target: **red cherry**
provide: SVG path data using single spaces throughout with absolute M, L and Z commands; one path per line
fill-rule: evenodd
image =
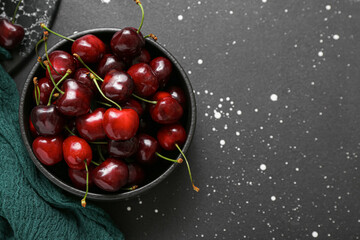
M 126 73 L 121 71 L 116 70 L 112 70 L 106 74 L 103 82 L 101 86 L 101 89 L 105 96 L 119 103 L 128 100 L 132 93 L 134 89 L 134 83 L 132 78 Z
M 145 63 L 149 64 L 151 60 L 151 57 L 149 52 L 144 48 L 143 48 L 140 53 L 140 55 L 133 59 L 131 65 L 134 65 L 138 63 Z
M 81 116 L 76 119 L 76 128 L 81 137 L 88 141 L 93 141 L 100 140 L 106 138 L 106 136 L 105 132 L 103 128 L 103 119 L 106 109 L 102 108 L 98 108 L 92 112 Z
M 139 118 L 137 112 L 132 109 L 124 109 L 120 110 L 113 108 L 109 108 L 104 115 L 103 122 L 103 126 L 106 134 L 110 139 L 115 140 L 126 140 L 134 137 L 138 129 L 139 125 Z
M 170 93 L 172 97 L 178 101 L 183 108 L 187 107 L 186 106 L 186 99 L 184 91 L 180 87 L 176 86 L 171 86 L 167 88 L 166 91 Z
M 158 79 L 159 83 L 160 86 L 163 87 L 166 85 L 169 79 L 172 72 L 172 63 L 167 58 L 163 57 L 158 57 L 151 60 L 150 65 Z
M 83 139 L 76 136 L 70 136 L 64 140 L 62 147 L 63 151 L 64 158 L 69 167 L 75 169 L 80 170 L 85 169 L 85 159 L 88 166 L 91 162 L 92 158 L 92 151 L 90 145 Z
M 155 105 L 151 105 L 149 110 L 150 112 L 151 118 L 156 122 L 162 124 L 169 124 L 177 122 L 182 116 L 183 114 L 183 110 L 180 104 L 174 98 L 170 97 L 165 97 L 160 100 L 159 99 Z
M 34 126 L 31 120 L 31 115 L 29 118 L 29 128 L 32 136 L 35 137 L 39 136 L 39 135 Z
M 57 136 L 55 137 L 47 137 L 39 136 L 33 141 L 32 146 L 33 151 L 38 160 L 42 163 L 49 166 L 53 165 L 61 161 L 62 161 L 63 157 L 62 148 L 63 141 L 62 137 Z
M 155 74 L 149 65 L 145 63 L 139 63 L 130 67 L 127 72 L 130 75 L 134 81 L 135 86 L 134 93 L 142 97 L 147 97 L 153 95 L 157 90 L 159 86 L 159 83 L 157 78 Z
M 139 164 L 135 163 L 129 163 L 128 166 L 129 173 L 128 180 L 127 184 L 130 185 L 141 185 L 144 181 L 145 177 L 145 173 L 143 169 Z
M 64 93 L 59 98 L 56 103 L 59 111 L 63 114 L 69 116 L 79 116 L 88 113 L 90 109 L 91 98 L 92 96 L 92 91 L 82 84 L 73 79 L 68 79 L 63 83 Z
M 176 145 L 175 144 L 181 145 L 185 143 L 186 139 L 186 132 L 183 126 L 179 124 L 172 124 L 170 125 L 166 125 L 161 127 L 158 132 L 157 134 L 157 138 L 161 147 L 166 150 L 171 151 L 176 149 Z
M 14 48 L 18 45 L 20 44 L 24 37 L 25 33 L 24 29 L 21 25 L 12 23 L 8 20 L 4 18 L 0 18 L 0 46 L 5 48 L 9 50 Z
M 42 78 L 38 81 L 38 85 L 40 90 L 40 99 L 39 104 L 41 104 L 45 105 L 48 103 L 50 95 L 54 87 L 54 86 L 51 81 L 47 78 Z
M 31 112 L 31 119 L 34 127 L 39 134 L 45 136 L 52 136 L 59 135 L 62 131 L 64 127 L 65 122 L 64 118 L 54 105 L 47 106 L 43 105 L 39 105 L 35 107 L 34 107 Z
M 111 70 L 115 69 L 119 71 L 123 71 L 125 68 L 125 62 L 119 59 L 115 56 L 112 54 L 105 54 L 98 64 L 97 73 L 102 79 L 110 70 Z
M 74 79 L 86 86 L 90 89 L 91 89 L 93 93 L 95 93 L 97 89 L 93 81 L 89 76 L 89 74 L 88 76 L 89 70 L 85 68 L 81 68 L 77 69 L 74 75 Z
M 57 83 L 65 74 L 68 69 L 70 69 L 72 73 L 74 73 L 76 69 L 77 64 L 74 59 L 73 56 L 66 52 L 61 50 L 55 50 L 49 54 L 49 59 L 52 65 L 49 66 L 51 71 L 50 71 L 55 82 Z M 49 80 L 50 78 L 49 73 L 50 72 L 46 71 L 46 76 Z M 68 75 L 71 76 L 72 74 Z
M 146 165 L 151 165 L 157 162 L 158 159 L 156 153 L 158 151 L 159 147 L 157 140 L 151 136 L 143 133 L 138 135 L 139 141 L 139 146 L 138 150 L 136 154 L 136 159 L 138 163 Z
M 91 34 L 87 34 L 75 40 L 72 45 L 71 50 L 72 54 L 77 53 L 86 64 L 91 64 L 99 62 L 105 53 L 106 47 L 103 41 L 102 41 L 97 37 Z
M 68 174 L 70 179 L 75 187 L 79 189 L 84 190 L 86 189 L 86 177 L 87 173 L 85 169 L 81 170 L 71 169 L 73 168 L 68 168 Z M 93 186 L 93 175 L 92 170 L 93 172 L 94 168 L 91 164 L 88 169 L 89 170 L 89 174 L 88 183 L 89 188 Z
M 94 178 L 94 183 L 100 188 L 106 191 L 113 192 L 117 191 L 127 183 L 128 178 L 129 174 L 127 165 L 123 161 L 113 158 L 108 158 L 102 163 L 97 167 L 93 170 Z
M 144 109 L 140 102 L 132 98 L 129 98 L 123 105 L 123 109 L 132 109 L 136 111 L 138 113 L 139 117 L 143 114 L 144 110 Z
M 172 97 L 170 93 L 168 92 L 163 91 L 159 91 L 157 92 L 156 92 L 154 96 L 152 98 L 153 101 L 159 101 L 166 97 Z
M 110 156 L 121 158 L 126 158 L 130 157 L 136 153 L 138 149 L 139 141 L 137 136 L 135 136 L 127 140 L 122 141 L 118 141 L 110 140 L 108 143 L 108 152 Z
M 114 34 L 111 40 L 110 45 L 113 52 L 117 57 L 130 59 L 135 57 L 139 55 L 141 51 L 145 44 L 145 40 L 140 31 L 138 34 L 136 29 L 131 27 L 125 27 L 119 31 Z

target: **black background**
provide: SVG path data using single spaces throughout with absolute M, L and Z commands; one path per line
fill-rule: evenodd
M 192 190 L 185 166 L 177 169 L 171 176 L 150 192 L 138 198 L 120 202 L 99 204 L 109 213 L 128 239 L 360 239 L 360 189 L 358 156 L 360 148 L 359 123 L 359 95 L 360 4 L 359 0 L 324 1 L 272 0 L 214 1 L 181 1 L 143 0 L 145 20 L 142 32 L 156 34 L 163 45 L 176 57 L 188 74 L 196 94 L 198 122 L 193 142 L 187 154 L 190 161 L 196 185 L 200 187 L 199 194 Z M 141 18 L 140 10 L 133 1 L 104 0 L 78 1 L 62 0 L 52 29 L 65 35 L 70 35 L 77 31 L 100 27 L 113 27 L 138 26 Z M 20 91 L 36 59 L 34 55 L 14 77 Z M 60 40 L 56 37 L 50 36 L 50 45 Z

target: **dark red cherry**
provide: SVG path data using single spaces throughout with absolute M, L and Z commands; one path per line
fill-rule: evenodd
M 108 158 L 102 163 L 97 167 L 93 170 L 94 179 L 94 183 L 100 188 L 106 191 L 113 192 L 117 191 L 126 184 L 129 176 L 128 167 L 124 161 L 113 158 Z
M 34 107 L 31 112 L 31 119 L 34 126 L 34 127 L 39 134 L 45 136 L 52 136 L 59 135 L 62 131 L 64 127 L 65 122 L 64 118 L 54 105 L 47 106 L 43 105 L 39 105 L 35 107 Z
M 31 115 L 29 118 L 29 128 L 32 136 L 35 137 L 39 136 L 39 135 L 36 130 L 31 120 Z
M 70 168 L 68 168 L 68 175 L 74 186 L 79 189 L 84 190 L 86 189 L 86 178 L 87 174 L 86 169 L 78 170 Z M 89 172 L 88 185 L 90 189 L 93 185 L 93 175 L 92 171 L 94 170 L 93 164 L 88 167 Z
M 171 97 L 165 97 L 160 100 L 159 99 L 155 105 L 151 105 L 149 111 L 152 119 L 156 122 L 162 124 L 169 124 L 177 122 L 182 116 L 183 114 L 183 110 L 181 106 L 178 101 Z
M 106 74 L 103 82 L 101 86 L 101 89 L 105 96 L 111 99 L 116 102 L 120 103 L 125 101 L 128 100 L 132 93 L 134 89 L 134 82 L 132 78 L 126 73 L 121 71 L 116 70 L 112 70 Z
M 139 55 L 141 51 L 145 44 L 145 40 L 140 31 L 138 34 L 136 29 L 131 27 L 125 27 L 119 31 L 114 34 L 111 40 L 110 45 L 113 53 L 118 57 L 122 59 L 124 58 L 129 59 L 133 58 Z
M 171 86 L 167 88 L 166 91 L 170 93 L 172 97 L 178 101 L 183 108 L 187 107 L 186 106 L 186 99 L 184 91 L 180 87 L 176 86 Z
M 154 94 L 156 95 L 153 95 L 152 100 L 155 101 L 159 101 L 164 98 L 167 97 L 172 97 L 170 93 L 168 92 L 163 91 L 159 91 Z
M 160 86 L 163 87 L 166 85 L 169 79 L 172 72 L 172 63 L 167 58 L 163 57 L 157 57 L 152 60 L 151 59 L 150 65 L 158 79 L 159 83 Z
M 113 140 L 127 140 L 135 136 L 139 126 L 139 118 L 137 112 L 132 109 L 124 109 L 120 110 L 113 108 L 109 108 L 104 115 L 103 122 L 103 126 L 107 137 Z
M 91 162 L 92 158 L 92 151 L 90 145 L 83 139 L 76 136 L 70 136 L 64 140 L 62 147 L 64 158 L 69 167 L 75 169 L 80 170 L 85 169 L 85 159 L 88 166 Z
M 25 33 L 24 29 L 21 25 L 12 23 L 8 20 L 4 18 L 0 18 L 0 46 L 4 48 L 9 50 L 14 48 L 20 44 L 24 37 Z
M 58 136 L 52 137 L 47 137 L 39 136 L 33 141 L 32 146 L 33 151 L 38 160 L 42 163 L 49 166 L 53 165 L 61 161 L 62 161 L 63 157 L 62 147 L 63 141 L 62 137 Z
M 98 63 L 105 53 L 106 47 L 103 41 L 101 40 L 97 37 L 91 34 L 87 34 L 75 40 L 72 45 L 71 50 L 72 54 L 77 53 L 86 64 L 91 64 Z
M 138 113 L 139 117 L 143 114 L 144 110 L 144 108 L 140 102 L 132 98 L 130 98 L 123 104 L 122 105 L 124 109 L 132 109 L 136 111 Z
M 69 116 L 79 116 L 88 113 L 90 109 L 91 98 L 92 96 L 92 91 L 88 88 L 82 84 L 73 79 L 67 79 L 63 84 L 64 94 L 62 94 L 56 102 L 58 110 L 63 114 Z
M 145 63 L 139 63 L 130 67 L 127 72 L 132 78 L 135 86 L 134 93 L 142 97 L 147 97 L 153 95 L 157 90 L 159 86 L 159 83 L 157 78 L 149 65 Z
M 157 162 L 158 159 L 156 153 L 158 151 L 159 147 L 157 140 L 151 136 L 143 133 L 138 135 L 139 141 L 139 146 L 138 150 L 136 154 L 136 159 L 138 163 L 146 165 L 151 165 Z
M 76 128 L 81 137 L 88 141 L 94 141 L 104 139 L 107 137 L 103 128 L 103 119 L 106 109 L 102 108 L 98 108 L 91 113 L 86 114 L 76 118 Z
M 128 180 L 127 184 L 131 186 L 132 185 L 139 185 L 143 184 L 145 177 L 145 173 L 143 169 L 139 164 L 135 163 L 129 163 L 128 165 L 128 169 L 129 173 Z
M 108 143 L 108 152 L 110 156 L 114 157 L 123 158 L 127 158 L 133 155 L 137 152 L 139 143 L 137 136 L 135 136 L 127 140 L 122 141 L 118 141 L 110 140 Z
M 47 105 L 47 104 L 49 100 L 50 95 L 54 87 L 54 86 L 51 81 L 47 78 L 41 78 L 38 82 L 38 84 L 40 92 L 40 99 L 39 104 L 43 105 Z
M 97 89 L 92 79 L 88 76 L 89 70 L 86 68 L 80 68 L 78 69 L 77 69 L 74 75 L 74 79 L 86 86 L 94 92 L 92 93 L 95 93 Z
M 182 145 L 185 143 L 186 139 L 186 132 L 183 126 L 177 123 L 176 124 L 166 125 L 162 126 L 159 130 L 157 134 L 157 138 L 159 143 L 162 148 L 169 151 L 173 150 L 177 149 L 176 148 L 175 144 Z
M 131 65 L 134 65 L 138 63 L 145 63 L 149 64 L 151 60 L 151 57 L 149 52 L 144 48 L 142 48 L 139 56 L 136 57 L 132 60 Z
M 97 68 L 97 74 L 102 78 L 111 70 L 116 69 L 114 70 L 123 71 L 125 68 L 125 62 L 117 58 L 115 55 L 111 54 L 105 54 L 100 61 Z
M 68 75 L 70 76 L 75 72 L 77 65 L 73 56 L 66 52 L 61 50 L 55 50 L 49 54 L 49 59 L 52 65 L 53 66 L 49 65 L 51 72 L 53 78 L 56 83 L 61 79 L 63 75 L 65 75 L 66 71 L 69 69 L 71 70 L 72 74 Z M 49 80 L 50 78 L 49 73 L 50 72 L 46 71 L 46 76 Z

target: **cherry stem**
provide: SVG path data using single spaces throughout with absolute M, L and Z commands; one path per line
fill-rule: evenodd
M 45 64 L 49 73 L 50 78 L 54 86 L 54 89 L 58 90 L 61 94 L 64 94 L 64 91 L 60 90 L 58 86 L 55 82 L 52 76 L 51 71 L 49 65 L 50 64 Z M 66 75 L 65 73 L 64 77 Z
M 102 153 L 101 146 L 99 145 L 97 145 L 97 149 L 101 160 L 104 161 L 105 161 L 105 159 Z
M 90 162 L 97 166 L 101 165 L 93 160 Z
M 104 93 L 103 93 L 96 80 L 94 75 L 89 75 L 94 77 L 91 77 L 101 95 L 108 101 L 115 105 L 115 106 L 119 108 L 119 110 L 122 110 L 121 106 L 117 104 L 117 103 L 110 99 L 106 97 Z
M 50 29 L 43 23 L 41 23 L 40 26 L 44 29 L 60 37 L 69 41 L 73 42 L 76 41 L 72 39 L 64 36 L 60 34 L 55 32 Z
M 48 64 L 50 64 L 51 68 L 56 72 L 56 75 L 57 73 L 60 77 L 61 75 L 53 66 L 49 58 L 47 48 L 47 34 L 48 33 L 44 32 L 44 43 L 45 53 Z M 49 71 L 49 75 L 52 77 L 51 71 L 50 73 Z M 46 65 L 45 62 L 44 64 Z
M 12 22 L 13 25 L 15 23 L 16 15 L 17 12 L 20 4 L 21 4 L 22 0 L 20 0 L 17 5 L 13 15 Z
M 95 144 L 102 145 L 108 144 L 108 142 L 90 142 L 91 144 Z
M 44 41 L 43 37 L 42 39 L 40 39 L 37 43 L 35 47 L 35 51 L 38 59 L 39 64 L 40 62 L 41 67 L 45 69 L 46 71 L 46 68 L 43 63 L 42 60 L 42 59 L 39 54 L 38 51 L 38 47 L 40 43 L 44 42 Z
M 132 94 L 132 96 L 142 101 L 153 104 L 157 104 L 157 101 L 154 101 L 148 100 L 136 95 L 137 94 Z
M 185 155 L 181 149 L 178 145 L 179 144 L 175 144 L 176 148 L 180 151 L 181 155 L 183 156 L 185 161 L 187 165 L 188 170 L 190 178 L 193 188 L 196 192 L 199 192 L 199 188 L 194 185 L 191 173 L 190 167 L 187 159 Z
M 38 107 L 40 100 L 40 90 L 38 86 L 38 84 L 37 77 L 35 77 L 33 78 L 34 88 L 34 92 L 36 104 Z
M 87 65 L 85 63 L 77 53 L 74 53 L 73 56 L 77 58 L 92 74 L 99 80 L 103 82 L 104 80 L 100 77 Z
M 138 188 L 138 185 L 133 185 L 133 186 L 126 188 L 121 188 L 121 190 L 130 191 L 134 190 Z
M 98 103 L 104 105 L 108 107 L 112 107 L 112 105 L 104 102 L 99 101 L 95 101 Z
M 60 83 L 64 81 L 67 77 L 70 73 L 71 75 L 71 71 L 72 70 L 68 69 L 65 74 L 56 84 L 56 86 L 60 85 Z M 49 98 L 48 105 L 47 103 L 48 107 L 51 103 L 52 98 L 54 94 L 56 88 L 54 87 L 51 92 Z M 62 95 L 64 93 L 63 91 Z
M 76 134 L 71 131 L 68 127 L 68 126 L 63 127 L 73 136 L 76 136 Z
M 149 37 L 153 39 L 155 41 L 159 40 L 158 39 L 155 35 L 151 33 L 152 34 L 149 34 L 143 37 L 145 38 L 149 38 Z
M 82 200 L 81 199 L 81 203 L 82 207 L 86 207 L 86 198 L 88 193 L 89 177 L 89 173 L 87 164 L 87 160 L 86 159 L 84 160 L 86 172 L 86 192 Z
M 183 162 L 183 159 L 180 158 L 178 159 L 177 160 L 166 157 L 157 152 L 155 152 L 156 155 L 161 158 L 165 160 L 170 161 L 175 163 L 179 163 L 179 164 Z
M 144 10 L 142 5 L 140 1 L 141 0 L 135 0 L 136 4 L 139 5 L 140 9 L 141 7 L 142 17 L 141 22 L 139 27 L 137 31 L 137 33 L 139 33 L 142 27 L 144 20 Z

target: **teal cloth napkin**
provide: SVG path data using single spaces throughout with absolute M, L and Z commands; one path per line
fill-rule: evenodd
M 22 141 L 18 119 L 19 96 L 14 81 L 0 65 L 0 202 L 0 239 L 110 239 L 124 239 L 122 233 L 116 228 L 107 214 L 101 209 L 88 202 L 87 207 L 83 208 L 80 203 L 81 199 L 66 195 L 56 186 L 51 183 L 36 167 L 28 155 L 25 147 Z M 9 58 L 10 54 L 5 50 L 0 47 L 0 56 Z

